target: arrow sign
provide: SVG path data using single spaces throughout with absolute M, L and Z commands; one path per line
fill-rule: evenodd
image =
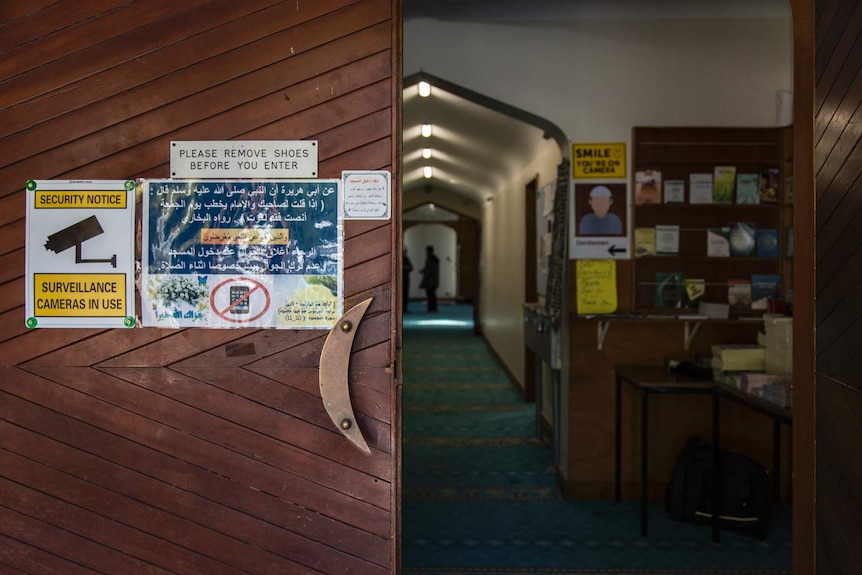
M 608 251 L 611 255 L 615 257 L 617 253 L 625 253 L 627 250 L 627 248 L 620 247 L 614 246 L 616 245 L 611 245 L 608 250 Z

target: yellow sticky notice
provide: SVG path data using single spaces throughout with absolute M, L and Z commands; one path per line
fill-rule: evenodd
M 617 309 L 616 260 L 599 260 L 583 259 L 576 262 L 577 284 L 577 313 L 581 315 L 606 314 L 614 313 Z

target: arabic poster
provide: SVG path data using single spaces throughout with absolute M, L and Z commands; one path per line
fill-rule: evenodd
M 390 182 L 391 174 L 387 171 L 342 171 L 344 206 L 344 219 L 371 220 L 387 220 L 391 218 L 390 203 Z
M 617 309 L 618 304 L 617 299 L 616 260 L 597 260 L 585 259 L 576 261 L 577 291 L 577 313 L 581 315 L 607 314 L 614 313 Z
M 339 180 L 280 181 L 147 180 L 143 182 L 142 279 L 142 325 L 155 327 L 270 328 L 299 329 L 317 328 L 330 329 L 342 314 L 343 248 Z
M 134 221 L 135 183 L 130 180 L 29 180 L 26 185 L 27 216 L 26 221 L 26 327 L 31 328 L 59 327 L 70 328 L 127 328 L 135 326 L 134 271 Z

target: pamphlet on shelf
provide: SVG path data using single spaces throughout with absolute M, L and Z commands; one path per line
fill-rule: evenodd
M 640 227 L 634 229 L 634 235 L 635 257 L 641 257 L 656 254 L 656 233 L 655 228 Z
M 754 255 L 755 245 L 755 224 L 747 222 L 735 222 L 730 225 L 730 250 L 731 256 L 738 256 L 746 257 Z
M 685 184 L 684 180 L 666 180 L 664 183 L 664 202 L 667 204 L 680 203 L 680 204 L 685 202 Z
M 759 204 L 760 198 L 759 179 L 759 175 L 755 173 L 739 173 L 737 176 L 736 187 L 737 185 L 736 198 L 736 204 Z
M 768 166 L 761 169 L 760 182 L 760 203 L 765 204 L 777 204 L 779 196 L 780 176 L 780 169 L 777 167 Z
M 714 169 L 713 188 L 712 199 L 713 203 L 721 203 L 728 204 L 733 203 L 736 174 L 736 167 L 732 166 L 716 166 Z
M 712 257 L 730 257 L 730 227 L 722 227 L 720 228 L 711 228 L 707 230 L 707 256 Z
M 684 278 L 685 302 L 686 307 L 694 307 L 703 297 L 705 293 L 705 279 L 701 278 Z
M 658 308 L 681 308 L 684 300 L 684 287 L 682 274 L 678 272 L 656 272 L 655 277 L 655 298 L 654 305 Z
M 655 228 L 655 249 L 657 254 L 679 254 L 679 249 L 680 226 L 676 225 L 657 225 Z
M 751 284 L 750 280 L 736 279 L 731 279 L 727 281 L 728 291 L 728 303 L 733 310 L 749 310 L 751 307 Z
M 778 229 L 755 229 L 755 254 L 757 257 L 770 258 L 778 258 L 779 248 Z
M 709 173 L 692 173 L 690 176 L 690 204 L 711 204 L 713 201 L 713 174 Z
M 751 279 L 751 309 L 756 310 L 767 310 L 768 306 L 769 300 L 776 297 L 781 280 L 779 274 L 752 274 Z
M 662 177 L 660 171 L 650 170 L 642 170 L 635 173 L 635 205 L 652 204 L 658 204 L 662 203 L 661 191 L 662 189 L 661 185 Z

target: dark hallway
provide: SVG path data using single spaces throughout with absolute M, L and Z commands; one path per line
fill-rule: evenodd
M 694 574 L 789 573 L 791 568 L 790 507 L 774 508 L 769 536 L 764 540 L 723 530 L 720 544 L 710 542 L 710 527 L 669 521 L 660 501 L 652 503 L 650 537 L 641 538 L 638 527 L 638 503 L 630 500 L 619 504 L 603 501 L 564 501 L 557 487 L 550 444 L 535 439 L 534 404 L 524 403 L 484 340 L 472 332 L 472 307 L 465 305 L 441 305 L 440 314 L 426 315 L 423 305 L 415 305 L 404 321 L 403 511 L 403 566 L 406 575 L 547 573 L 564 574 Z

